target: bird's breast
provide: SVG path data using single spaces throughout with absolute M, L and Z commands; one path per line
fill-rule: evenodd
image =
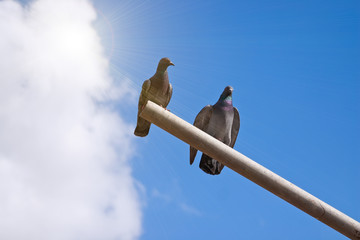
M 233 119 L 233 111 L 229 111 L 225 110 L 222 108 L 215 108 L 211 118 L 208 125 L 208 129 L 206 131 L 208 134 L 221 141 L 225 143 L 225 144 L 229 144 L 230 143 L 231 135 L 231 131 Z
M 165 105 L 167 100 L 167 92 L 168 84 L 163 84 L 155 83 L 157 84 L 152 84 L 148 92 L 148 99 L 154 102 L 159 105 Z M 166 91 L 165 89 L 166 87 Z

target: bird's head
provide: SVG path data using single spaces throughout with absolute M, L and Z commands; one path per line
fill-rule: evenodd
M 227 86 L 222 93 L 218 101 L 218 104 L 222 105 L 231 106 L 232 106 L 232 96 L 233 88 L 231 86 Z
M 171 66 L 175 66 L 171 61 L 169 58 L 162 58 L 159 62 L 158 67 L 158 71 L 166 71 L 167 67 L 171 65 Z
M 225 100 L 226 98 L 231 97 L 232 97 L 233 87 L 229 86 L 225 87 L 225 88 L 222 94 L 221 95 L 221 99 Z

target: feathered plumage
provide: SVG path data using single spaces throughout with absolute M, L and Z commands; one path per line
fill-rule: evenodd
M 234 147 L 240 126 L 240 117 L 237 108 L 233 107 L 232 101 L 232 97 L 233 87 L 227 86 L 224 90 L 219 99 L 215 105 L 208 105 L 203 108 L 198 114 L 195 119 L 194 125 L 205 132 L 229 146 Z M 202 155 L 199 167 L 205 172 L 209 174 L 214 175 L 220 174 L 224 166 L 224 165 L 208 156 L 206 154 L 202 154 Z M 198 150 L 190 146 L 190 164 L 193 163 Z
M 174 65 L 169 58 L 162 58 L 159 62 L 156 72 L 151 78 L 145 81 L 142 86 L 142 90 L 140 94 L 138 106 L 137 125 L 134 134 L 141 137 L 147 136 L 151 125 L 152 124 L 139 116 L 139 115 L 147 101 L 149 100 L 165 108 L 166 108 L 170 101 L 172 94 L 172 86 L 169 82 L 169 79 L 167 69 L 170 65 L 174 66 Z

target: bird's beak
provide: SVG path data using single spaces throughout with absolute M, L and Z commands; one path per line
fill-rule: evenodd
M 175 66 L 175 64 L 171 62 L 170 61 L 170 65 Z

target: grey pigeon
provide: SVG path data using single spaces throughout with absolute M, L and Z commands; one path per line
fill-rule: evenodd
M 208 105 L 203 108 L 198 114 L 195 119 L 194 124 L 197 127 L 220 141 L 233 148 L 237 137 L 240 126 L 240 117 L 237 108 L 233 107 L 232 100 L 232 95 L 233 89 L 231 86 L 227 86 L 224 90 L 219 99 L 215 105 Z M 212 175 L 218 175 L 223 170 L 224 165 L 212 158 L 203 153 L 201 159 L 199 167 L 205 172 Z M 193 163 L 198 150 L 190 146 L 190 164 Z
M 151 123 L 140 117 L 139 115 L 148 100 L 149 100 L 165 108 L 167 107 L 171 98 L 172 94 L 172 86 L 169 82 L 168 74 L 167 69 L 170 65 L 174 66 L 174 65 L 169 58 L 162 58 L 159 62 L 156 72 L 151 78 L 145 81 L 142 86 L 142 90 L 140 94 L 138 106 L 137 125 L 134 133 L 136 136 L 143 137 L 147 135 L 149 131 Z

